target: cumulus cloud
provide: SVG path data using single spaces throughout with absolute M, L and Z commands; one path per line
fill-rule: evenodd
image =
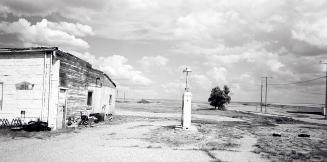
M 85 0 L 72 0 L 68 1 L 64 0 L 41 0 L 43 1 L 36 0 L 32 1 L 26 0 L 3 0 L 0 2 L 0 6 L 7 8 L 5 11 L 19 17 L 23 17 L 38 16 L 44 17 L 55 14 L 58 14 L 65 18 L 74 19 L 81 21 L 90 21 L 92 16 L 96 13 L 104 9 L 106 5 L 104 4 L 108 1 L 104 0 L 91 1 Z M 0 8 L 0 14 L 4 12 Z
M 165 66 L 167 64 L 168 60 L 166 57 L 160 56 L 143 56 L 141 60 L 140 61 L 140 62 L 142 65 L 143 66 L 146 68 L 148 68 L 152 66 L 158 67 L 161 66 Z
M 31 46 L 59 46 L 64 48 L 73 49 L 85 49 L 89 48 L 89 44 L 81 38 L 77 38 L 77 36 L 83 36 L 87 35 L 92 34 L 92 30 L 89 26 L 78 24 L 68 23 L 64 22 L 60 23 L 51 22 L 45 19 L 33 25 L 25 19 L 21 18 L 17 21 L 13 22 L 0 22 L 0 32 L 6 34 L 15 34 L 18 38 L 26 47 Z
M 215 82 L 215 83 L 219 85 L 223 85 L 227 83 L 227 77 L 226 79 L 227 72 L 226 68 L 222 67 L 216 68 L 218 67 L 215 67 L 213 68 L 207 72 L 207 75 L 211 77 Z
M 73 35 L 77 36 L 82 37 L 89 35 L 94 35 L 94 33 L 91 27 L 87 25 L 85 25 L 78 23 L 74 23 L 62 22 L 56 23 L 48 21 L 47 22 L 46 21 L 47 25 L 50 29 L 56 30 L 59 30 L 67 33 Z M 43 20 L 41 21 L 45 21 L 47 20 Z
M 190 82 L 191 86 L 191 89 L 197 89 L 195 88 L 200 89 L 198 88 L 203 89 L 207 89 L 211 88 L 212 84 L 212 82 L 206 75 L 200 74 L 193 74 L 190 76 L 191 84 Z
M 140 71 L 135 69 L 132 65 L 128 64 L 128 60 L 126 57 L 119 55 L 114 55 L 103 57 L 96 57 L 88 52 L 82 53 L 74 51 L 69 51 L 73 54 L 78 57 L 87 61 L 93 65 L 94 67 L 99 69 L 109 74 L 109 76 L 113 78 L 113 80 L 117 80 L 118 84 L 123 86 L 130 85 L 148 85 L 152 83 L 152 80 L 151 80 L 147 77 Z
M 235 80 L 235 90 L 242 92 L 243 96 L 255 95 L 253 91 L 245 93 L 244 89 L 250 90 L 256 80 L 260 80 L 261 76 L 266 75 L 273 76 L 274 80 L 282 82 L 287 81 L 299 80 L 321 75 L 324 69 L 318 64 L 319 60 L 324 60 L 327 52 L 327 18 L 327 1 L 323 0 L 286 0 L 218 0 L 168 0 L 164 1 L 148 0 L 138 0 L 102 1 L 91 2 L 86 0 L 78 1 L 56 1 L 46 0 L 41 3 L 37 1 L 15 0 L 5 0 L 0 2 L 0 17 L 5 17 L 9 13 L 19 17 L 46 16 L 60 15 L 66 19 L 78 23 L 42 21 L 35 24 L 25 20 L 2 22 L 0 32 L 15 34 L 25 45 L 56 44 L 73 47 L 73 50 L 82 49 L 87 49 L 89 45 L 83 37 L 94 35 L 101 38 L 120 41 L 123 43 L 137 41 L 163 45 L 156 42 L 168 42 L 173 45 L 166 46 L 167 51 L 150 49 L 146 50 L 160 54 L 165 53 L 165 57 L 159 56 L 145 56 L 140 60 L 127 60 L 129 54 L 122 56 L 112 56 L 104 57 L 100 60 L 87 53 L 83 53 L 90 61 L 98 63 L 110 73 L 138 82 L 149 83 L 149 79 L 140 71 L 131 65 L 133 61 L 137 67 L 141 63 L 141 69 L 154 66 L 167 67 L 169 57 L 169 67 L 177 68 L 181 64 L 190 65 L 194 71 L 191 75 L 195 84 L 202 83 L 211 84 L 229 83 Z M 152 75 L 152 79 L 158 79 L 159 84 L 163 82 L 171 82 L 171 78 L 179 77 L 168 73 L 161 77 Z M 36 35 L 34 31 L 51 31 L 42 36 Z M 175 73 L 181 74 L 182 69 L 177 69 Z M 122 70 L 115 69 L 111 64 L 121 68 Z M 132 46 L 123 46 L 129 49 Z
M 90 63 L 90 65 L 91 63 L 93 67 L 98 68 L 99 68 L 99 65 L 96 63 L 98 63 L 98 59 L 93 55 L 88 52 L 81 53 L 81 52 L 74 51 L 70 50 L 72 51 L 67 51 L 70 53 Z
M 327 18 L 322 18 L 312 22 L 305 21 L 301 21 L 295 24 L 295 26 L 293 30 L 292 31 L 292 37 L 295 39 L 306 42 L 310 44 L 318 47 L 327 49 Z
M 138 84 L 146 85 L 151 83 L 152 81 L 143 75 L 141 71 L 135 70 L 134 67 L 128 64 L 126 64 L 128 60 L 128 59 L 123 56 L 118 55 L 114 55 L 112 56 L 105 57 L 101 57 L 99 58 L 100 64 L 100 69 L 101 69 L 108 72 L 114 77 L 118 79 L 127 79 L 132 81 L 133 83 Z

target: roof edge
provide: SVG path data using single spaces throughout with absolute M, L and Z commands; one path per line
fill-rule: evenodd
M 61 51 L 58 47 L 30 47 L 28 48 L 0 48 L 0 53 L 9 53 L 16 52 L 14 53 L 21 52 L 39 52 L 54 51 L 58 51 L 60 55 L 61 54 L 71 55 L 71 56 L 83 61 L 84 62 L 92 68 L 92 69 L 100 72 L 106 77 L 110 80 L 115 87 L 117 87 L 116 85 L 108 75 L 104 72 L 100 70 L 93 68 L 92 64 L 91 64 L 87 61 L 76 56 L 68 52 Z
M 4 53 L 17 52 L 36 52 L 49 51 L 53 51 L 58 50 L 58 47 L 32 47 L 28 48 L 0 48 L 0 53 Z

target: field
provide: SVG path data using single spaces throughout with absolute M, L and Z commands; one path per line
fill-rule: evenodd
M 0 161 L 327 161 L 327 121 L 319 114 L 320 108 L 316 107 L 287 105 L 289 106 L 273 105 L 269 106 L 266 113 L 261 113 L 260 108 L 251 103 L 234 103 L 228 106 L 228 111 L 213 110 L 207 103 L 194 102 L 192 106 L 192 124 L 195 129 L 191 130 L 183 130 L 179 128 L 181 113 L 180 101 L 166 100 L 148 100 L 151 102 L 146 104 L 138 103 L 135 99 L 127 102 L 120 102 L 116 104 L 117 110 L 112 121 L 108 121 L 98 124 L 93 127 L 71 129 L 52 132 L 10 132 L 6 130 L 1 130 L 0 141 Z

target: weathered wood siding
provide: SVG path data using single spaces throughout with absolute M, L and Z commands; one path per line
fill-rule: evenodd
M 114 104 L 109 105 L 109 96 L 112 95 L 112 100 L 115 101 L 115 86 L 106 76 L 103 72 L 93 69 L 91 65 L 85 61 L 67 53 L 59 52 L 57 57 L 60 59 L 60 69 L 59 73 L 60 77 L 60 86 L 67 88 L 67 116 L 79 115 L 81 111 L 85 111 L 86 110 L 90 113 L 109 113 L 113 112 Z M 92 102 L 92 106 L 87 106 L 87 97 L 89 91 L 93 91 Z M 98 77 L 98 83 L 96 82 Z

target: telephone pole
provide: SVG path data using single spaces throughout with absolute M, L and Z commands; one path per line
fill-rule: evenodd
M 260 96 L 261 94 L 260 103 L 260 110 L 262 113 L 262 93 L 263 87 L 262 78 L 261 80 L 261 91 Z
M 268 78 L 273 78 L 271 77 L 266 76 L 261 78 L 265 78 L 265 113 L 267 113 L 267 100 L 268 86 L 267 87 L 268 83 Z
M 327 62 L 324 62 L 320 61 L 320 64 L 325 64 L 326 68 L 326 73 L 325 88 L 326 88 L 325 93 L 325 105 L 324 109 L 323 114 L 327 120 L 327 113 L 326 115 L 327 111 Z
M 124 92 L 124 104 L 125 102 L 125 90 Z
M 327 110 L 327 63 L 325 63 L 326 69 L 326 74 L 325 87 L 326 91 L 325 89 L 325 110 L 324 108 L 325 115 L 324 113 L 326 120 L 327 118 L 326 112 Z

